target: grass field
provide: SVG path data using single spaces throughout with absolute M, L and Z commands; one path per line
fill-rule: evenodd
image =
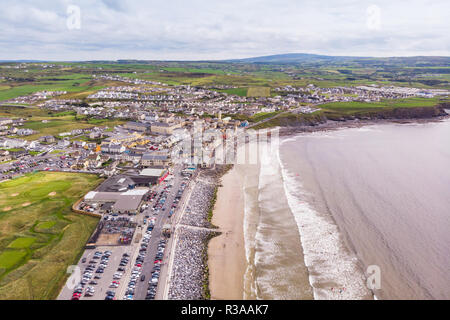
M 233 88 L 231 89 L 221 89 L 216 91 L 221 92 L 222 92 L 226 93 L 230 95 L 235 95 L 244 97 L 247 96 L 247 88 Z
M 266 97 L 270 96 L 271 88 L 269 87 L 250 87 L 249 89 L 248 87 L 247 96 L 250 97 Z
M 59 133 L 66 132 L 76 129 L 81 129 L 92 128 L 98 126 L 105 126 L 112 127 L 124 123 L 125 121 L 114 119 L 89 119 L 84 116 L 76 117 L 72 112 L 63 112 L 54 114 L 50 114 L 46 111 L 35 107 L 30 107 L 26 108 L 22 107 L 4 106 L 0 106 L 0 117 L 25 118 L 29 120 L 25 123 L 23 127 L 38 131 L 38 133 L 23 137 L 22 138 L 29 141 L 35 140 L 42 136 L 49 135 L 58 135 Z M 48 120 L 45 124 L 42 120 Z
M 23 177 L 0 183 L 0 300 L 9 299 L 52 299 L 56 297 L 65 281 L 67 266 L 76 263 L 82 251 L 87 240 L 98 222 L 96 218 L 76 214 L 71 211 L 71 205 L 89 190 L 95 187 L 102 180 L 94 175 L 82 174 L 41 172 L 27 175 Z
M 85 98 L 89 95 L 105 87 L 117 85 L 123 85 L 123 83 L 115 81 L 93 80 L 91 76 L 82 74 L 69 74 L 71 75 L 58 76 L 54 76 L 49 79 L 45 77 L 36 78 L 34 82 L 26 82 L 18 84 L 8 85 L 2 85 L 0 88 L 0 101 L 6 100 L 35 93 L 41 91 L 65 91 L 68 93 L 59 97 L 65 99 L 80 99 Z
M 394 108 L 429 107 L 434 106 L 439 103 L 439 99 L 435 98 L 409 98 L 407 99 L 398 99 L 386 100 L 378 102 L 335 102 L 331 103 L 323 104 L 319 106 L 321 109 L 334 111 L 346 114 L 358 112 L 363 111 L 379 109 L 384 108 Z

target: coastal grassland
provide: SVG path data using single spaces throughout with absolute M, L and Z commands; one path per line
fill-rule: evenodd
M 324 104 L 318 106 L 322 109 L 329 110 L 346 113 L 352 113 L 360 111 L 364 111 L 370 109 L 395 108 L 401 108 L 424 107 L 429 107 L 434 106 L 438 104 L 440 100 L 437 98 L 409 98 L 405 99 L 397 99 L 385 100 L 378 102 L 360 102 L 356 101 L 350 102 L 336 102 Z
M 265 122 L 263 122 L 251 128 L 257 130 L 275 127 L 280 127 L 302 125 L 312 125 L 320 123 L 325 121 L 324 112 L 322 111 L 318 111 L 308 114 L 299 114 L 288 112 L 280 113 L 275 117 Z
M 76 214 L 71 211 L 71 205 L 84 194 L 98 185 L 102 181 L 96 175 L 67 173 L 39 172 L 1 183 L 0 188 L 0 299 L 52 299 L 56 297 L 66 278 L 66 267 L 77 262 L 86 242 L 98 223 L 96 218 Z
M 252 128 L 259 129 L 281 126 L 317 125 L 328 120 L 335 120 L 342 121 L 342 120 L 359 118 L 364 119 L 397 119 L 395 118 L 405 119 L 424 118 L 437 116 L 439 112 L 437 106 L 441 103 L 449 102 L 445 99 L 435 98 L 409 98 L 405 99 L 399 99 L 385 100 L 378 102 L 335 102 L 317 105 L 320 110 L 309 114 L 305 114 L 289 112 L 281 112 L 273 118 Z
M 271 117 L 276 116 L 276 115 L 281 113 L 283 111 L 275 111 L 273 112 L 260 112 L 250 116 L 242 114 L 226 114 L 222 116 L 227 117 L 229 117 L 228 116 L 235 120 L 243 121 L 247 121 L 251 123 L 259 122 Z

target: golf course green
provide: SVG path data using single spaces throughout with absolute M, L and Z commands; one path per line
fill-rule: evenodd
M 54 299 L 57 295 L 67 276 L 66 272 L 67 266 L 76 263 L 82 252 L 86 242 L 98 223 L 97 218 L 76 214 L 71 211 L 71 205 L 89 191 L 96 187 L 102 180 L 95 175 L 67 173 L 46 172 L 32 173 L 13 180 L 0 183 L 0 300 L 9 299 Z

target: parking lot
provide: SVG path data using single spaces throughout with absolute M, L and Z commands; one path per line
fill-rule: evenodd
M 175 217 L 180 202 L 189 179 L 180 175 L 181 168 L 175 168 L 173 175 L 169 176 L 169 182 L 165 182 L 153 188 L 145 201 L 147 205 L 145 210 L 134 217 L 138 226 L 130 244 L 121 246 L 98 246 L 94 249 L 87 249 L 78 263 L 79 271 L 79 282 L 69 280 L 57 299 L 70 300 L 101 300 L 105 299 L 110 300 L 134 299 L 139 300 L 161 298 L 165 282 L 161 280 L 167 263 L 166 258 L 168 254 L 168 240 L 163 234 L 163 226 L 171 221 L 171 217 Z
M 101 300 L 105 299 L 107 290 L 115 291 L 114 288 L 109 288 L 113 280 L 119 281 L 122 279 L 114 279 L 114 275 L 117 271 L 119 267 L 121 259 L 124 254 L 130 254 L 130 246 L 117 246 L 113 247 L 109 246 L 105 247 L 98 247 L 94 249 L 87 249 L 80 260 L 77 266 L 79 271 L 79 278 L 75 279 L 69 280 L 62 290 L 58 298 L 61 300 L 68 300 L 72 299 L 74 292 L 80 289 L 81 293 L 79 296 L 79 300 L 86 300 L 88 299 Z M 92 287 L 94 290 L 92 295 L 86 295 L 87 288 Z M 103 261 L 107 261 L 106 266 L 102 269 L 100 267 Z M 132 268 L 131 260 L 125 268 Z M 102 253 L 101 254 L 96 256 L 96 252 Z M 86 276 L 85 281 L 83 281 L 83 276 Z M 105 255 L 109 250 L 110 254 Z M 81 280 L 78 284 L 76 280 Z M 84 286 L 79 284 L 84 282 Z M 102 258 L 108 256 L 108 259 Z

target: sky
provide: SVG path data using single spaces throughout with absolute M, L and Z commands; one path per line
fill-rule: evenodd
M 21 60 L 25 59 L 70 61 L 131 59 L 154 60 L 207 60 L 241 58 L 288 53 L 312 53 L 330 55 L 368 56 L 398 56 L 437 55 L 450 56 L 450 0 L 442 0 L 258 0 L 63 0 L 57 1 L 45 0 L 0 0 L 0 60 Z

